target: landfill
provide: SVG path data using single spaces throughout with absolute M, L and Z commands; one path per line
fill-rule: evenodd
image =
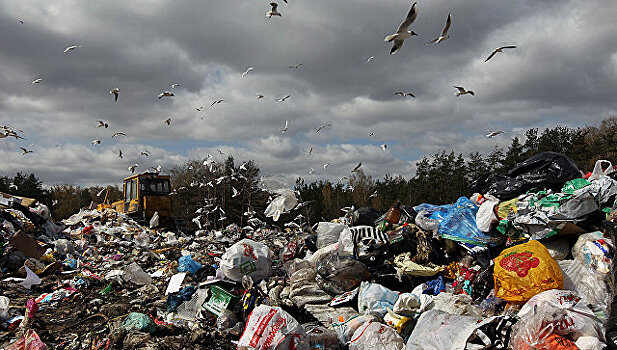
M 222 230 L 174 231 L 142 224 L 112 209 L 82 210 L 62 222 L 53 222 L 45 206 L 14 196 L 0 196 L 0 344 L 3 349 L 439 349 L 617 349 L 617 317 L 614 256 L 617 227 L 617 174 L 601 160 L 593 171 L 584 175 L 568 157 L 548 151 L 530 158 L 505 175 L 495 174 L 478 179 L 472 187 L 476 191 L 449 204 L 423 203 L 412 207 L 398 201 L 384 214 L 370 207 L 347 211 L 341 217 L 307 226 L 249 229 L 231 225 Z M 263 215 L 278 220 L 299 204 L 293 191 L 280 190 Z

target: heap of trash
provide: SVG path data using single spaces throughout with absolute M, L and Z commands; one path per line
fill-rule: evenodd
M 591 173 L 583 174 L 567 156 L 547 151 L 531 157 L 505 175 L 495 174 L 476 180 L 472 187 L 475 192 L 448 205 L 422 204 L 411 207 L 397 201 L 385 214 L 368 207 L 349 210 L 340 218 L 303 228 L 246 230 L 234 224 L 221 231 L 203 229 L 193 233 L 174 232 L 146 227 L 111 209 L 81 211 L 63 222 L 53 223 L 45 206 L 14 197 L 0 197 L 0 343 L 4 349 L 487 349 L 600 349 L 617 347 L 617 308 L 611 307 L 615 299 L 614 275 L 615 234 L 617 230 L 617 177 L 610 162 L 599 160 Z M 283 191 L 265 213 L 277 219 L 297 204 L 290 191 Z

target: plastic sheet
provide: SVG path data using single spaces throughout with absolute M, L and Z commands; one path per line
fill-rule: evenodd
M 317 281 L 319 285 L 323 290 L 332 295 L 338 295 L 357 287 L 363 281 L 369 279 L 371 275 L 366 266 L 361 262 L 356 260 L 349 256 L 342 256 L 335 252 L 331 252 L 315 262 L 315 270 L 317 273 Z
M 204 266 L 203 265 L 196 261 L 192 259 L 193 258 L 189 255 L 184 255 L 178 259 L 178 271 L 181 272 L 187 272 L 193 274 L 198 270 L 202 268 Z
M 122 279 L 127 282 L 131 282 L 138 285 L 146 285 L 152 283 L 152 278 L 138 265 L 136 263 L 132 263 L 124 268 L 123 271 Z
M 338 242 L 341 232 L 346 228 L 346 225 L 342 224 L 327 222 L 320 222 L 318 225 L 316 230 L 317 234 L 317 248 L 320 249 L 333 243 Z
M 10 317 L 9 314 L 10 300 L 8 297 L 4 296 L 0 296 L 0 321 L 4 321 L 8 319 Z
M 379 284 L 366 282 L 362 282 L 359 287 L 358 300 L 358 311 L 367 314 L 377 314 L 383 317 L 387 312 L 388 308 L 392 309 L 400 294 L 391 290 Z
M 438 229 L 438 233 L 441 237 L 461 242 L 480 246 L 484 246 L 497 244 L 500 240 L 485 233 L 479 230 L 476 221 L 476 215 L 479 207 L 466 197 L 460 197 L 452 207 L 448 209 Z
M 122 329 L 140 331 L 138 332 L 152 333 L 156 331 L 156 326 L 150 317 L 142 313 L 132 312 L 126 317 L 121 326 Z

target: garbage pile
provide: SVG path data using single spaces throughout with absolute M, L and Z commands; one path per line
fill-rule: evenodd
M 148 228 L 113 210 L 83 210 L 58 225 L 51 222 L 43 207 L 27 208 L 14 200 L 0 202 L 0 224 L 2 284 L 0 291 L 0 344 L 7 349 L 367 349 L 601 349 L 617 346 L 617 308 L 610 307 L 615 298 L 614 273 L 615 233 L 617 229 L 617 182 L 601 160 L 594 171 L 584 175 L 565 155 L 547 152 L 530 158 L 505 175 L 490 175 L 473 184 L 478 192 L 448 205 L 421 204 L 411 207 L 398 202 L 384 215 L 371 208 L 350 209 L 342 218 L 318 223 L 314 230 L 303 228 L 244 230 L 233 224 L 221 231 L 200 230 L 192 234 Z M 277 218 L 296 204 L 283 206 L 268 209 Z

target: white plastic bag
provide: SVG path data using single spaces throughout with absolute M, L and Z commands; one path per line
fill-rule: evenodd
M 0 296 L 0 321 L 4 321 L 9 318 L 9 314 L 8 313 L 10 306 L 10 300 L 8 297 L 4 296 Z
M 424 312 L 431 303 L 434 297 L 434 296 L 427 294 L 423 294 L 423 292 L 426 288 L 426 284 L 422 283 L 414 288 L 411 293 L 404 293 L 400 294 L 398 299 L 394 305 L 393 310 L 395 313 L 410 312 L 414 311 L 419 313 Z
M 356 315 L 347 320 L 343 322 L 336 322 L 332 324 L 332 327 L 337 334 L 338 339 L 341 343 L 346 344 L 351 340 L 356 330 L 366 323 L 379 320 L 376 315 Z
M 444 292 L 439 294 L 432 299 L 432 303 L 427 307 L 430 309 L 439 310 L 447 312 L 452 314 L 479 317 L 482 315 L 482 310 L 472 304 L 472 298 L 466 294 L 460 294 L 454 295 L 451 293 Z
M 347 226 L 343 224 L 328 222 L 319 222 L 319 223 L 316 229 L 317 237 L 317 248 L 320 249 L 330 244 L 338 242 L 341 233 Z
M 37 285 L 41 283 L 41 279 L 32 271 L 26 266 L 24 264 L 24 266 L 26 273 L 26 277 L 24 281 L 20 283 L 24 288 L 29 289 L 34 285 Z
M 607 175 L 613 172 L 615 170 L 614 169 L 611 162 L 607 160 L 597 160 L 594 167 L 592 174 L 589 178 L 589 180 L 593 180 L 597 179 L 602 175 Z M 603 168 L 603 164 L 607 165 L 606 169 L 604 171 Z
M 159 224 L 159 216 L 158 212 L 155 211 L 155 212 L 151 218 L 149 222 L 149 226 L 150 228 L 154 228 L 158 226 Z
M 603 236 L 602 232 L 596 231 L 580 235 L 572 250 L 573 256 L 580 262 L 601 274 L 607 274 L 611 271 L 612 263 L 612 254 L 614 250 L 613 244 L 611 240 Z
M 241 281 L 243 276 L 248 275 L 256 282 L 261 280 L 270 276 L 271 272 L 272 258 L 273 253 L 266 245 L 249 239 L 243 239 L 226 250 L 221 259 L 220 266 L 221 272 L 228 278 L 237 282 Z
M 367 322 L 356 330 L 350 342 L 349 349 L 352 350 L 402 350 L 405 348 L 405 344 L 402 338 L 394 329 L 387 325 L 377 322 Z
M 274 199 L 268 206 L 265 210 L 264 213 L 266 217 L 272 217 L 273 221 L 277 222 L 281 214 L 286 213 L 295 207 L 298 202 L 295 194 L 292 190 L 284 188 L 275 191 L 279 196 Z
M 489 232 L 493 224 L 499 220 L 494 211 L 494 207 L 499 204 L 499 200 L 495 197 L 488 194 L 484 196 L 485 200 L 480 206 L 476 214 L 476 224 L 479 230 L 483 232 Z
M 606 279 L 609 275 L 604 275 L 597 272 L 575 259 L 576 260 L 568 260 L 558 261 L 559 265 L 563 272 L 564 278 L 564 289 L 575 291 L 596 309 L 602 310 L 608 317 L 608 310 L 612 299 Z
M 258 305 L 252 312 L 249 317 L 244 331 L 238 343 L 238 350 L 298 350 L 309 350 L 308 340 L 304 329 L 293 317 L 279 307 L 272 307 L 264 305 Z
M 365 281 L 360 284 L 358 296 L 358 311 L 365 314 L 377 313 L 382 317 L 387 313 L 387 308 L 392 309 L 398 298 L 399 294 L 379 284 L 366 282 Z

